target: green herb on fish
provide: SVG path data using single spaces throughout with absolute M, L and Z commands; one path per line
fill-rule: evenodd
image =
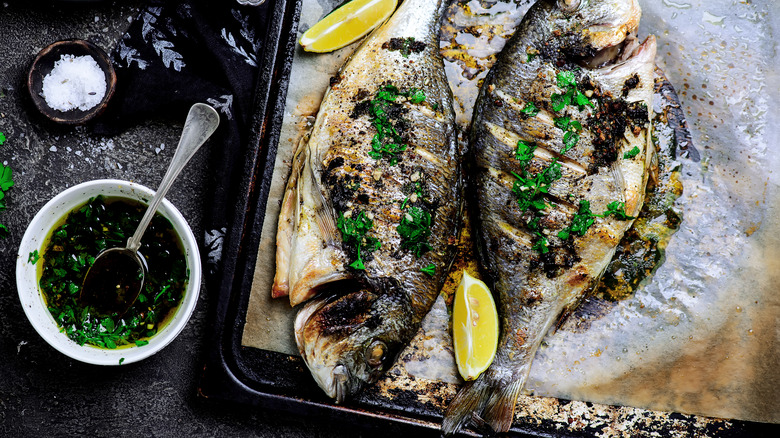
M 533 158 L 536 147 L 535 143 L 519 140 L 517 144 L 515 155 L 516 160 L 520 162 L 521 169 L 525 169 Z
M 418 207 L 413 206 L 406 211 L 396 229 L 402 240 L 401 249 L 412 251 L 418 258 L 431 249 L 428 240 L 431 234 L 432 219 L 430 213 Z
M 520 112 L 524 115 L 528 117 L 535 117 L 539 112 L 540 111 L 538 107 L 532 102 L 527 102 L 523 109 Z
M 627 215 L 625 211 L 625 202 L 615 201 L 607 205 L 607 210 L 600 217 L 606 217 L 612 215 L 621 220 L 628 220 L 635 219 L 635 217 Z
M 401 116 L 400 105 L 397 99 L 402 96 L 412 103 L 417 104 L 424 102 L 426 98 L 422 91 L 414 88 L 402 92 L 395 86 L 391 84 L 386 84 L 379 89 L 373 99 L 369 101 L 368 109 L 372 124 L 377 131 L 371 142 L 371 149 L 368 153 L 370 157 L 379 160 L 383 158 L 389 160 L 391 166 L 397 164 L 400 159 L 399 154 L 408 148 L 397 126 L 407 123 Z
M 572 219 L 572 221 L 569 226 L 558 232 L 558 237 L 564 240 L 568 239 L 572 234 L 576 234 L 580 236 L 584 236 L 589 228 L 595 223 L 595 217 L 600 217 L 605 218 L 612 215 L 621 220 L 630 220 L 635 218 L 626 214 L 625 209 L 625 205 L 623 202 L 615 201 L 607 205 L 607 210 L 600 215 L 592 213 L 590 206 L 590 202 L 586 200 L 581 200 L 579 204 L 579 209 Z
M 595 215 L 590 211 L 590 202 L 586 200 L 581 200 L 579 204 L 579 210 L 574 216 L 569 226 L 558 233 L 558 237 L 564 240 L 568 239 L 572 233 L 583 237 L 587 231 L 594 222 Z
M 433 276 L 435 275 L 436 265 L 433 263 L 432 263 L 421 269 L 421 273 L 422 272 L 431 276 Z
M 560 163 L 554 158 L 551 164 L 540 172 L 533 176 L 524 169 L 522 175 L 512 172 L 517 179 L 514 184 L 512 191 L 516 195 L 521 211 L 525 212 L 530 208 L 537 211 L 545 209 L 544 194 L 549 193 L 549 189 L 553 182 L 561 178 L 562 176 Z
M 551 96 L 552 109 L 556 112 L 563 110 L 568 105 L 575 105 L 581 110 L 587 106 L 594 107 L 593 103 L 590 99 L 577 89 L 576 79 L 573 71 L 562 71 L 557 74 L 557 86 L 565 91 L 562 93 L 553 93 Z
M 639 150 L 638 146 L 634 146 L 631 150 L 625 152 L 623 156 L 624 159 L 631 159 L 635 157 L 640 153 L 640 148 Z
M 563 147 L 560 153 L 564 154 L 573 148 L 579 141 L 580 137 L 579 132 L 583 131 L 580 121 L 572 120 L 569 116 L 554 118 L 554 125 L 565 132 L 563 139 Z
M 342 232 L 342 241 L 347 245 L 354 246 L 357 254 L 356 259 L 349 266 L 358 270 L 365 270 L 364 262 L 362 257 L 366 252 L 376 250 L 381 247 L 381 243 L 376 237 L 366 236 L 373 226 L 373 221 L 366 215 L 364 211 L 359 211 L 356 215 L 351 213 L 347 215 L 341 212 L 337 220 L 337 228 Z

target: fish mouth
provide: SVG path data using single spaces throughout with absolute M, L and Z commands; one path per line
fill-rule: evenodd
M 338 403 L 342 403 L 360 388 L 362 372 L 354 357 L 356 351 L 362 352 L 362 339 L 357 332 L 364 322 L 371 304 L 376 297 L 358 282 L 352 281 L 339 281 L 329 285 L 316 296 L 305 303 L 296 316 L 294 323 L 295 340 L 300 354 L 320 388 Z
M 346 366 L 340 364 L 333 368 L 332 374 L 333 378 L 331 387 L 328 395 L 333 398 L 337 404 L 342 404 L 350 393 L 349 381 L 351 376 L 349 370 Z
M 621 54 L 625 52 L 626 45 L 631 44 L 630 40 L 635 39 L 641 16 L 641 8 L 636 0 L 632 0 L 627 6 L 625 10 L 617 17 L 611 20 L 590 25 L 584 31 L 585 36 L 596 53 L 592 57 L 588 57 L 592 59 L 585 65 L 591 65 L 602 66 L 606 63 L 619 58 Z
M 591 56 L 583 57 L 577 61 L 584 68 L 592 69 L 604 67 L 621 63 L 629 59 L 635 55 L 640 46 L 635 32 L 625 36 L 620 43 L 601 49 Z

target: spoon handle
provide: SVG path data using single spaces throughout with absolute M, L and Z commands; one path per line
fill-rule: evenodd
M 182 134 L 173 158 L 160 184 L 134 234 L 127 240 L 127 248 L 133 251 L 138 251 L 141 239 L 160 203 L 167 193 L 175 179 L 188 162 L 216 129 L 219 123 L 219 115 L 211 106 L 197 102 L 189 111 L 183 129 Z

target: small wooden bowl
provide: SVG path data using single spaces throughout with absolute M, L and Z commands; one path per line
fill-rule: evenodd
M 85 40 L 71 39 L 56 42 L 48 46 L 38 53 L 28 73 L 27 84 L 30 96 L 35 106 L 46 118 L 57 123 L 75 125 L 84 124 L 103 112 L 114 93 L 116 85 L 116 73 L 108 56 L 101 48 Z M 50 107 L 42 95 L 43 78 L 53 70 L 55 62 L 60 61 L 61 55 L 67 55 L 80 56 L 89 55 L 94 59 L 105 75 L 106 83 L 106 92 L 101 102 L 92 108 L 85 111 L 78 108 L 66 111 L 57 110 Z

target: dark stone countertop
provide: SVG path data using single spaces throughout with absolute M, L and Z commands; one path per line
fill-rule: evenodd
M 185 114 L 172 115 L 172 120 L 151 120 L 113 137 L 94 136 L 88 128 L 54 126 L 43 121 L 30 104 L 25 83 L 26 71 L 38 51 L 54 41 L 70 38 L 88 39 L 109 52 L 144 2 L 132 0 L 79 3 L 11 0 L 0 3 L 0 130 L 8 139 L 0 148 L 0 162 L 12 167 L 15 183 L 6 196 L 7 210 L 0 212 L 0 222 L 7 226 L 11 236 L 0 240 L 0 430 L 0 436 L 335 436 L 347 436 L 351 433 L 318 424 L 308 419 L 205 399 L 197 395 L 197 380 L 205 358 L 209 307 L 214 305 L 214 292 L 202 288 L 198 306 L 187 327 L 172 344 L 148 360 L 120 367 L 98 367 L 71 360 L 48 345 L 35 331 L 23 312 L 16 290 L 15 275 L 16 254 L 25 229 L 38 210 L 58 192 L 84 181 L 102 178 L 120 178 L 156 188 L 173 154 Z M 208 142 L 178 179 L 167 197 L 183 214 L 202 243 L 202 227 L 210 151 Z

